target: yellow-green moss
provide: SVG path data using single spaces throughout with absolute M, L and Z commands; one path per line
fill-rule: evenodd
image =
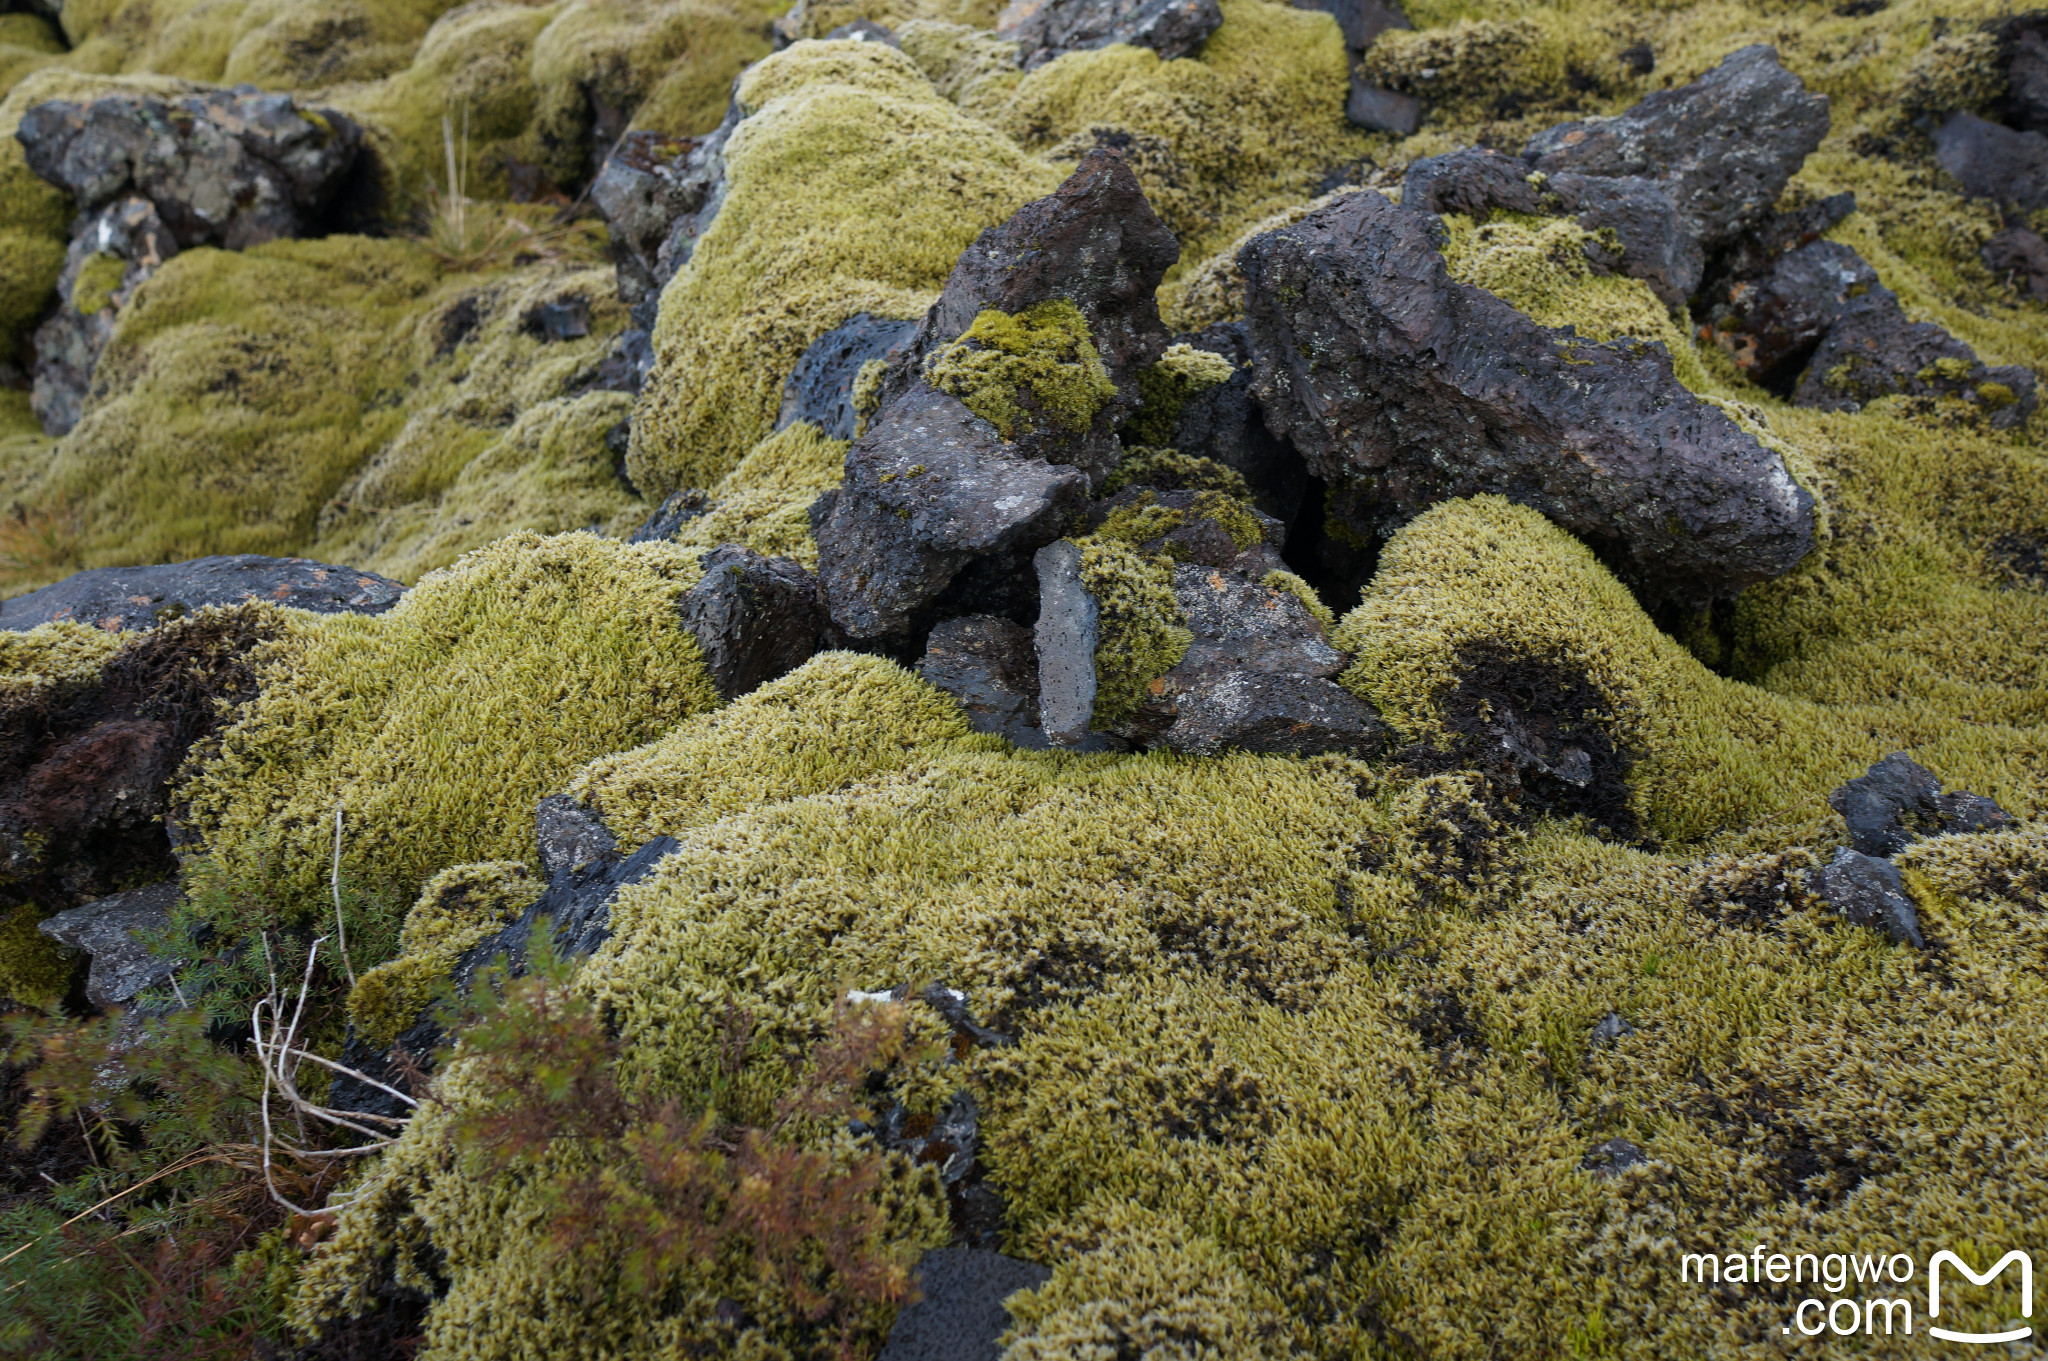
M 1248 504 L 1236 496 L 1217 490 L 1197 490 L 1192 504 L 1184 510 L 1161 506 L 1151 491 L 1141 491 L 1132 500 L 1110 512 L 1091 538 L 1115 541 L 1134 548 L 1159 539 L 1194 520 L 1207 519 L 1217 523 L 1240 550 L 1251 547 L 1264 539 L 1263 529 Z M 1169 543 L 1166 552 L 1179 562 L 1179 545 Z
M 397 957 L 363 973 L 347 998 L 348 1017 L 359 1038 L 378 1048 L 388 1047 L 430 1004 L 463 954 L 527 908 L 545 887 L 521 861 L 488 861 L 446 868 L 428 881 L 404 920 Z
M 1116 392 L 1079 308 L 1069 299 L 1056 297 L 1013 315 L 992 309 L 982 311 L 961 337 L 932 356 L 924 375 L 933 387 L 958 397 L 971 410 L 996 426 L 1005 441 L 1034 430 L 1034 412 L 1069 431 L 1085 431 Z M 1033 400 L 1028 404 L 1020 400 L 1027 388 Z
M 64 998 L 77 957 L 75 952 L 65 949 L 38 929 L 42 915 L 32 903 L 0 908 L 0 1001 L 43 1010 L 55 1009 Z
M 89 681 L 124 643 L 124 636 L 80 622 L 63 620 L 42 624 L 23 632 L 0 631 L 0 698 L 13 699 L 37 691 Z
M 796 43 L 749 70 L 738 95 L 751 113 L 727 145 L 727 197 L 688 263 L 664 291 L 653 372 L 634 419 L 629 475 L 649 495 L 716 483 L 772 427 L 787 374 L 812 340 L 859 311 L 901 319 L 921 316 L 973 235 L 1058 185 L 1058 172 L 1027 160 L 1005 137 L 953 108 L 902 53 L 876 43 Z
M 808 510 L 822 492 L 841 485 L 847 441 L 829 439 L 811 422 L 798 422 L 765 438 L 706 495 L 711 505 L 706 513 L 690 520 L 671 537 L 675 543 L 709 548 L 724 544 L 739 544 L 763 554 L 786 556 L 815 571 L 818 548 L 812 535 Z
M 1242 500 L 1249 500 L 1250 493 L 1244 478 L 1237 470 L 1203 456 L 1181 454 L 1175 449 L 1127 445 L 1123 457 L 1105 480 L 1103 494 L 1112 494 L 1128 486 L 1155 486 L 1172 489 L 1213 491 Z
M 851 391 L 851 404 L 856 418 L 855 431 L 856 438 L 864 433 L 867 422 L 879 408 L 883 385 L 889 366 L 885 359 L 871 359 L 864 362 L 856 375 Z
M 1159 294 L 1162 317 L 1177 330 L 1191 332 L 1241 319 L 1245 309 L 1244 291 L 1246 282 L 1235 261 L 1238 253 L 1253 237 L 1290 226 L 1333 201 L 1341 190 L 1283 208 L 1252 223 L 1205 258 L 1194 259 L 1184 252 L 1175 277 L 1162 285 Z
M 1284 590 L 1295 596 L 1312 617 L 1318 620 L 1327 632 L 1334 633 L 1338 623 L 1329 606 L 1324 603 L 1307 581 L 1294 573 L 1275 569 L 1262 577 L 1260 584 L 1270 589 Z
M 388 613 L 297 618 L 266 660 L 261 692 L 212 749 L 193 759 L 189 823 L 217 875 L 259 884 L 281 918 L 296 921 L 322 910 L 336 803 L 346 810 L 342 876 L 361 891 L 410 902 L 428 878 L 451 865 L 486 859 L 532 858 L 534 805 L 594 756 L 638 744 L 718 702 L 694 639 L 684 631 L 674 601 L 698 579 L 698 552 L 660 543 L 628 546 L 583 533 L 553 537 L 513 534 L 422 580 Z
M 977 31 L 992 29 L 1004 5 L 995 0 L 800 0 L 777 26 L 793 38 L 822 39 L 837 28 L 858 19 L 869 19 L 899 33 L 913 25 L 954 27 Z
M 988 97 L 991 89 L 1009 89 L 1020 79 L 1017 44 L 969 24 L 917 19 L 904 24 L 896 33 L 902 51 L 916 63 L 943 97 L 966 105 Z
M 1182 408 L 1189 397 L 1229 380 L 1233 371 L 1230 361 L 1219 355 L 1182 342 L 1169 346 L 1160 361 L 1139 373 L 1142 407 L 1127 425 L 1128 437 L 1138 444 L 1158 446 L 1173 438 Z
M 107 306 L 123 281 L 126 271 L 126 262 L 117 257 L 103 253 L 96 253 L 84 262 L 73 285 L 71 306 L 82 315 L 92 315 Z
M 1144 557 L 1116 536 L 1094 535 L 1082 541 L 1081 581 L 1097 604 L 1099 633 L 1095 660 L 1097 687 L 1091 727 L 1104 731 L 1131 717 L 1142 703 L 1152 682 L 1180 662 L 1193 638 L 1172 590 L 1172 557 Z
M 0 46 L 16 47 L 36 54 L 59 54 L 66 50 L 61 36 L 46 18 L 38 14 L 26 13 L 0 14 Z

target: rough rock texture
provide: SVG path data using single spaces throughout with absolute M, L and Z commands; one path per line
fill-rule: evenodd
M 1993 428 L 2006 429 L 2022 424 L 2032 413 L 2037 403 L 2037 376 L 2025 366 L 1984 366 L 1971 348 L 1934 323 L 1908 321 L 1895 294 L 1880 285 L 1847 302 L 1815 350 L 1792 393 L 1793 403 L 1830 410 L 1852 410 L 1881 397 L 1902 393 L 1912 396 L 1957 396 L 1978 405 Z
M 958 578 L 957 612 L 1030 613 L 1028 558 L 1063 532 L 1070 516 L 1120 456 L 1115 429 L 1142 404 L 1138 374 L 1162 355 L 1168 336 L 1158 314 L 1154 290 L 1179 251 L 1119 154 L 1097 148 L 1052 196 L 1032 202 L 963 252 L 939 299 L 921 323 L 913 347 L 883 382 L 880 410 L 847 454 L 845 485 L 813 511 L 821 577 L 834 622 L 853 639 L 907 641 Z M 958 399 L 924 382 L 925 365 L 989 309 L 1011 315 L 1062 299 L 1077 306 L 1115 391 L 1082 432 L 1048 419 L 1010 441 Z
M 2037 301 L 2048 301 L 2048 243 L 2038 233 L 2023 227 L 2006 227 L 1993 235 L 1982 249 L 1981 256 L 1987 268 L 2007 282 L 2019 296 Z
M 1072 541 L 1062 540 L 1040 549 L 1033 562 L 1038 579 L 1040 608 L 1033 630 L 1043 729 L 1052 743 L 1063 746 L 1076 745 L 1087 737 L 1095 707 L 1097 682 L 1094 658 L 1100 642 L 1100 617 L 1098 605 L 1081 580 L 1082 552 Z
M 1171 434 L 1170 446 L 1180 453 L 1210 459 L 1241 474 L 1259 511 L 1286 524 L 1293 524 L 1308 491 L 1308 472 L 1299 455 L 1268 432 L 1253 390 L 1254 369 L 1249 339 L 1243 322 L 1215 324 L 1198 333 L 1175 338 L 1223 357 L 1231 363 L 1232 376 L 1222 383 L 1193 394 L 1183 401 Z
M 1617 1137 L 1606 1141 L 1589 1150 L 1580 1163 L 1581 1169 L 1602 1180 L 1613 1179 L 1631 1168 L 1646 1164 L 1649 1157 L 1640 1147 L 1629 1140 Z
M 1385 31 L 1411 29 L 1411 24 L 1398 0 L 1391 3 L 1387 0 L 1295 0 L 1295 7 L 1329 13 L 1336 19 L 1347 49 L 1355 60 Z
M 1841 849 L 1827 866 L 1811 874 L 1811 890 L 1853 924 L 1883 931 L 1898 943 L 1924 950 L 1926 944 L 1916 909 L 1896 866 L 1887 861 L 1847 847 Z
M 1039 722 L 1037 664 L 1031 629 L 999 616 L 966 616 L 942 622 L 930 633 L 918 672 L 925 680 L 955 697 L 975 731 L 1001 735 L 1019 746 L 1040 750 L 1049 744 Z
M 795 668 L 812 655 L 824 620 L 815 579 L 793 560 L 781 557 L 768 558 L 743 547 L 725 545 L 712 550 L 702 558 L 703 578 L 678 602 L 685 626 L 698 641 L 713 683 L 727 701 Z
M 2020 130 L 2048 133 L 2048 11 L 2036 10 L 2008 18 L 1999 28 L 1999 63 L 2004 69 L 2007 87 L 1998 110 L 2000 121 Z
M 103 1009 L 128 1003 L 145 990 L 169 980 L 181 961 L 158 956 L 145 941 L 147 936 L 164 932 L 170 925 L 170 913 L 182 893 L 176 880 L 124 892 L 51 916 L 38 925 L 43 934 L 92 957 L 85 992 L 90 1003 Z
M 351 120 L 333 109 L 303 110 L 291 95 L 223 90 L 168 100 L 124 93 L 83 104 L 56 100 L 27 110 L 16 133 L 34 173 L 73 194 L 81 212 L 90 213 L 116 198 L 134 194 L 150 200 L 183 249 L 205 244 L 240 249 L 266 241 L 301 235 L 316 227 L 355 160 L 362 134 Z
M 1994 801 L 1962 791 L 1944 793 L 1938 777 L 1902 752 L 1894 752 L 1871 766 L 1865 774 L 1848 782 L 1828 795 L 1828 802 L 1847 822 L 1853 850 L 1870 857 L 1890 857 L 1924 836 L 1995 831 L 2010 824 L 2011 819 Z
M 111 337 L 117 315 L 144 281 L 179 250 L 178 244 L 148 199 L 129 195 L 79 217 L 58 284 L 60 305 L 36 331 L 31 407 L 46 434 L 61 435 L 73 428 L 81 417 L 98 357 Z M 94 279 L 93 270 L 119 272 L 114 278 Z
M 854 439 L 859 421 L 855 406 L 856 384 L 864 367 L 872 361 L 892 362 L 900 358 L 916 335 L 918 322 L 876 317 L 862 311 L 824 334 L 807 348 L 785 383 L 782 407 L 775 427 L 780 430 L 798 421 L 812 421 L 828 439 Z
M 1770 271 L 1784 254 L 1812 244 L 1857 210 L 1854 192 L 1842 192 L 1783 211 L 1772 213 L 1722 246 L 1716 253 L 1703 287 L 1704 299 L 1709 305 L 1725 299 L 1729 285 L 1755 278 Z
M 1345 108 L 1347 119 L 1352 123 L 1367 130 L 1389 132 L 1403 137 L 1413 134 L 1420 125 L 1423 112 L 1423 102 L 1414 96 L 1376 86 L 1364 80 L 1354 70 Z
M 1635 107 L 1615 117 L 1560 124 L 1530 138 L 1522 154 L 1532 169 L 1548 174 L 1568 172 L 1610 177 L 1641 176 L 1661 181 L 1701 244 L 1712 247 L 1762 218 L 1829 128 L 1828 99 L 1812 92 L 1780 65 L 1774 49 L 1756 44 L 1731 54 L 1715 69 L 1691 84 L 1651 94 Z
M 1003 1302 L 1014 1293 L 1042 1285 L 1051 1275 L 1050 1268 L 994 1252 L 968 1248 L 943 1248 L 926 1251 L 916 1270 L 921 1299 L 899 1312 L 879 1361 L 995 1361 L 1001 1350 L 998 1340 L 1013 1323 Z
M 2048 136 L 2033 131 L 2021 132 L 1967 113 L 1955 113 L 1934 131 L 1935 161 L 1973 197 L 1988 199 L 2024 213 L 2048 205 Z
M 997 35 L 1018 44 L 1020 60 L 1027 70 L 1036 69 L 1065 52 L 1100 48 L 1116 42 L 1150 48 L 1167 60 L 1194 56 L 1223 19 L 1217 0 L 1012 0 L 997 21 Z
M 1853 250 L 1836 242 L 1816 241 L 1781 256 L 1759 277 L 1731 282 L 1706 319 L 1715 340 L 1753 381 L 1775 391 L 1788 392 L 1825 336 L 1854 300 L 1881 287 L 1876 272 Z
M 1382 536 L 1436 501 L 1494 491 L 1537 508 L 1591 544 L 1646 600 L 1699 602 L 1724 597 L 1795 567 L 1813 540 L 1813 498 L 1793 481 L 1780 457 L 1679 385 L 1662 348 L 1627 339 L 1597 344 L 1536 323 L 1485 291 L 1450 280 L 1422 216 L 1398 209 L 1379 194 L 1362 191 L 1248 243 L 1238 257 L 1247 280 L 1247 317 L 1259 365 L 1256 385 L 1270 430 L 1293 441 L 1313 470 L 1345 497 L 1344 512 L 1358 533 Z
M 628 544 L 672 539 L 690 523 L 706 514 L 712 503 L 707 493 L 700 489 L 688 489 L 670 494 L 642 524 L 627 537 Z
M 380 613 L 396 604 L 406 588 L 402 584 L 368 572 L 295 558 L 273 558 L 247 554 L 209 557 L 187 562 L 138 567 L 90 569 L 31 593 L 0 603 L 0 630 L 23 631 L 56 620 L 72 620 L 110 631 L 148 629 L 206 608 L 254 600 L 321 613 Z
M 688 259 L 698 238 L 718 212 L 724 183 L 724 147 L 739 119 L 736 107 L 713 133 L 700 138 L 677 138 L 646 130 L 631 131 L 606 158 L 588 194 L 606 220 L 621 300 L 632 310 L 636 330 L 651 331 L 661 288 Z

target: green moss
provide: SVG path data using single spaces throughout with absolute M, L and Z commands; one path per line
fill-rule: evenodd
M 428 881 L 406 917 L 401 933 L 399 956 L 363 973 L 347 999 L 349 1019 L 360 1039 L 379 1048 L 386 1048 L 431 1004 L 464 953 L 520 914 L 547 887 L 521 861 L 490 861 L 445 869 Z
M 1239 549 L 1252 547 L 1263 539 L 1264 532 L 1251 508 L 1241 498 L 1222 491 L 1198 490 L 1191 506 L 1184 510 L 1161 506 L 1150 490 L 1139 493 L 1134 499 L 1110 512 L 1091 538 L 1114 541 L 1136 548 L 1160 539 L 1194 520 L 1208 518 L 1224 530 Z M 1181 559 L 1178 545 L 1168 544 L 1165 551 L 1177 561 Z
M 1116 391 L 1093 341 L 1085 318 L 1073 301 L 1057 297 L 1013 315 L 992 309 L 982 311 L 959 339 L 933 355 L 924 374 L 931 386 L 960 398 L 969 409 L 995 425 L 1005 441 L 1035 430 L 1035 417 L 1070 431 L 1085 431 Z
M 0 700 L 15 700 L 35 692 L 70 686 L 90 680 L 123 644 L 124 635 L 68 620 L 46 623 L 22 632 L 0 631 Z
M 801 0 L 778 25 L 792 38 L 822 39 L 837 28 L 862 17 L 877 22 L 899 33 L 914 24 L 981 31 L 993 28 L 1004 5 L 995 0 Z
M 847 441 L 827 439 L 811 422 L 799 422 L 765 438 L 708 493 L 709 510 L 687 523 L 672 536 L 672 542 L 706 548 L 737 543 L 763 554 L 786 556 L 815 571 L 818 549 L 811 532 L 808 510 L 822 492 L 841 485 Z
M 1328 605 L 1324 603 L 1307 581 L 1292 572 L 1276 570 L 1266 574 L 1259 583 L 1270 589 L 1285 590 L 1296 597 L 1307 611 L 1322 624 L 1326 632 L 1334 633 L 1337 626 L 1336 618 Z
M 994 36 L 983 26 L 916 18 L 896 30 L 901 50 L 915 62 L 942 96 L 962 105 L 988 99 L 995 91 L 1009 91 L 1020 78 L 1017 43 Z
M 0 14 L 0 46 L 9 46 L 40 54 L 59 54 L 66 50 L 62 38 L 48 20 L 38 14 L 26 13 Z
M 286 922 L 309 920 L 323 910 L 336 804 L 346 809 L 342 877 L 371 899 L 412 902 L 424 882 L 448 866 L 484 859 L 531 859 L 533 806 L 588 759 L 641 742 L 718 702 L 694 639 L 684 631 L 673 602 L 698 578 L 697 552 L 665 544 L 624 545 L 581 533 L 548 538 L 525 532 L 507 537 L 424 580 L 383 616 L 307 616 L 296 619 L 266 659 L 261 692 L 212 749 L 194 754 L 187 791 L 189 828 L 224 881 L 260 885 L 272 912 Z
M 727 191 L 723 206 L 689 261 L 664 292 L 656 334 L 656 364 L 634 420 L 629 475 L 649 495 L 716 483 L 772 427 L 787 374 L 810 342 L 857 312 L 904 319 L 922 315 L 972 236 L 1057 186 L 1058 173 L 1028 160 L 1000 134 L 954 109 L 904 55 L 878 43 L 831 42 L 795 45 L 750 69 L 739 90 L 740 103 L 752 112 L 727 148 Z
M 1189 397 L 1229 380 L 1233 372 L 1229 360 L 1183 342 L 1169 346 L 1159 362 L 1139 373 L 1142 406 L 1126 428 L 1127 437 L 1137 444 L 1158 446 L 1173 438 L 1182 408 Z
M 126 262 L 117 257 L 102 253 L 95 253 L 82 266 L 73 286 L 71 305 L 82 315 L 93 315 L 111 303 L 113 294 L 120 288 L 126 273 Z
M 1097 689 L 1091 728 L 1107 731 L 1135 714 L 1154 681 L 1179 662 L 1193 639 L 1172 589 L 1172 558 L 1165 556 L 1145 557 L 1109 533 L 1082 539 L 1081 581 L 1097 603 L 1099 632 L 1095 662 Z
M 37 929 L 42 916 L 34 904 L 20 904 L 0 910 L 0 1000 L 39 1010 L 55 1010 L 66 994 L 77 957 Z
M 1208 490 L 1241 500 L 1249 500 L 1250 492 L 1241 473 L 1206 457 L 1182 454 L 1172 448 L 1127 447 L 1121 460 L 1105 480 L 1103 491 L 1106 496 L 1130 486 L 1147 486 L 1167 490 Z
M 856 439 L 865 432 L 866 424 L 879 408 L 883 383 L 889 367 L 888 362 L 882 359 L 870 359 L 863 363 L 852 386 L 851 400 L 856 419 L 855 432 Z

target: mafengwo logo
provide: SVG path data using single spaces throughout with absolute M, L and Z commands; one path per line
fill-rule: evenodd
M 1914 1280 L 1925 1279 L 1923 1335 L 1940 1342 L 1969 1345 L 2013 1344 L 2033 1338 L 2033 1264 L 2029 1252 L 2012 1249 L 1980 1272 L 1970 1260 L 1948 1248 L 1933 1253 L 1923 1274 L 1910 1254 L 1778 1253 L 1759 1243 L 1747 1254 L 1684 1254 L 1681 1259 L 1682 1283 L 1749 1286 L 1810 1285 L 1831 1298 L 1814 1295 L 1799 1300 L 1780 1332 L 1810 1338 L 1916 1334 Z M 1946 1301 L 1952 1322 L 1965 1304 L 1990 1305 L 2005 1316 L 2006 1326 L 1988 1331 L 1946 1327 L 1939 1322 Z M 1968 1295 L 1958 1293 L 1972 1287 L 1980 1288 Z

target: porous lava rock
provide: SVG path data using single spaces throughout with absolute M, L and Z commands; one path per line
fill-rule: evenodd
M 2023 365 L 1985 366 L 1970 347 L 1936 324 L 1908 320 L 1895 294 L 1876 285 L 1845 304 L 1815 350 L 1792 393 L 1793 404 L 1832 410 L 1854 410 L 1875 399 L 1898 394 L 1920 397 L 1954 396 L 1976 404 L 1991 428 L 2010 429 L 2029 419 L 2037 403 L 2036 375 Z
M 1733 52 L 1712 71 L 1687 85 L 1653 93 L 1622 115 L 1564 123 L 1537 134 L 1524 146 L 1522 157 L 1531 169 L 1549 175 L 1567 172 L 1606 177 L 1645 177 L 1661 182 L 1701 245 L 1711 248 L 1766 216 L 1806 157 L 1819 146 L 1830 125 L 1827 97 L 1808 91 L 1798 77 L 1782 67 L 1773 48 L 1758 44 Z
M 879 409 L 847 454 L 844 485 L 812 510 L 821 579 L 834 621 L 854 641 L 901 644 L 932 621 L 940 597 L 959 583 L 951 613 L 1006 613 L 1029 619 L 1030 555 L 1065 531 L 1066 524 L 1121 456 L 1115 431 L 1143 402 L 1139 374 L 1161 357 L 1169 337 L 1158 316 L 1155 289 L 1179 250 L 1119 153 L 1097 148 L 1054 194 L 1026 205 L 1003 225 L 984 231 L 962 255 L 907 352 L 882 383 Z M 1041 417 L 1006 434 L 958 397 L 927 382 L 933 364 L 986 312 L 1015 316 L 1040 305 L 1077 308 L 1113 393 L 1106 394 L 1084 430 L 1040 414 L 1029 389 L 1011 393 L 1021 410 Z
M 1731 281 L 1706 321 L 1714 339 L 1754 382 L 1781 393 L 1789 392 L 1824 337 L 1854 301 L 1880 286 L 1877 274 L 1854 250 L 1833 241 L 1816 241 L 1781 256 L 1756 277 Z
M 1256 387 L 1270 431 L 1290 440 L 1332 491 L 1333 506 L 1359 535 L 1382 538 L 1420 511 L 1443 500 L 1492 492 L 1533 507 L 1585 540 L 1647 601 L 1703 603 L 1789 571 L 1807 553 L 1814 531 L 1813 497 L 1794 482 L 1780 457 L 1678 383 L 1663 347 L 1627 338 L 1601 343 L 1582 340 L 1569 328 L 1545 328 L 1487 291 L 1451 280 L 1425 218 L 1369 191 L 1347 196 L 1287 227 L 1252 238 L 1237 256 L 1247 282 L 1247 320 L 1257 361 Z
M 112 336 L 117 316 L 141 285 L 167 260 L 178 253 L 179 245 L 148 199 L 127 195 L 83 217 L 67 249 L 66 262 L 58 281 L 59 305 L 36 331 L 31 407 L 46 434 L 62 435 L 74 428 L 82 416 L 98 356 Z M 101 281 L 88 273 L 94 266 L 115 276 Z
M 2023 131 L 2048 133 L 2048 10 L 2036 10 L 2011 16 L 1999 26 L 1998 62 L 2004 71 L 2006 90 L 1997 110 L 2001 122 Z
M 1018 45 L 1020 62 L 1029 71 L 1067 52 L 1094 49 L 1116 43 L 1151 48 L 1165 61 L 1194 56 L 1223 19 L 1218 0 L 1011 0 L 998 19 L 996 33 Z
M 862 311 L 827 332 L 807 347 L 785 384 L 783 402 L 775 427 L 779 430 L 800 421 L 811 421 L 827 438 L 850 440 L 857 434 L 856 385 L 868 363 L 888 364 L 900 359 L 916 336 L 918 322 L 879 317 Z
M 2036 131 L 2021 132 L 1966 112 L 1950 115 L 1933 134 L 1936 162 L 1972 197 L 1987 199 L 2009 209 L 2027 213 L 2048 204 L 2048 137 Z
M 2010 816 L 1993 800 L 1964 791 L 1946 792 L 1934 773 L 1901 752 L 1893 752 L 1868 768 L 1865 774 L 1845 783 L 1828 795 L 1828 804 L 1842 815 L 1849 830 L 1853 850 L 1868 856 L 1889 858 L 1920 838 L 1935 835 L 1995 831 L 2011 825 Z
M 943 621 L 929 634 L 918 672 L 928 682 L 955 697 L 975 731 L 1000 735 L 1022 747 L 1042 750 L 1048 743 L 1039 721 L 1037 661 L 1031 629 L 1001 616 L 973 615 Z
M 1000 1354 L 999 1338 L 1013 1325 L 1004 1303 L 1012 1295 L 1044 1284 L 1051 1276 L 1051 1268 L 991 1251 L 958 1247 L 928 1250 L 919 1261 L 916 1273 L 920 1299 L 899 1311 L 879 1361 L 995 1361 Z
M 721 545 L 701 558 L 703 577 L 678 603 L 684 624 L 697 640 L 713 684 L 728 701 L 790 671 L 812 656 L 824 618 L 815 579 L 794 559 L 764 556 L 738 545 Z
M 651 331 L 660 290 L 693 252 L 696 240 L 710 224 L 722 199 L 725 144 L 740 118 L 733 107 L 718 128 L 702 138 L 673 137 L 650 130 L 633 130 L 607 155 L 590 187 L 589 198 L 605 219 L 609 232 L 609 250 L 616 266 L 620 298 L 632 310 L 635 330 Z
M 402 584 L 370 572 L 302 559 L 245 554 L 213 556 L 180 563 L 90 569 L 43 588 L 0 603 L 0 629 L 22 632 L 48 622 L 70 620 L 114 632 L 147 629 L 207 608 L 255 600 L 320 613 L 381 613 L 396 604 L 406 590 Z
M 1809 882 L 1813 893 L 1853 924 L 1882 931 L 1895 941 L 1922 950 L 1926 946 L 1916 909 L 1898 869 L 1889 861 L 1844 846 L 1827 866 L 1813 873 Z

